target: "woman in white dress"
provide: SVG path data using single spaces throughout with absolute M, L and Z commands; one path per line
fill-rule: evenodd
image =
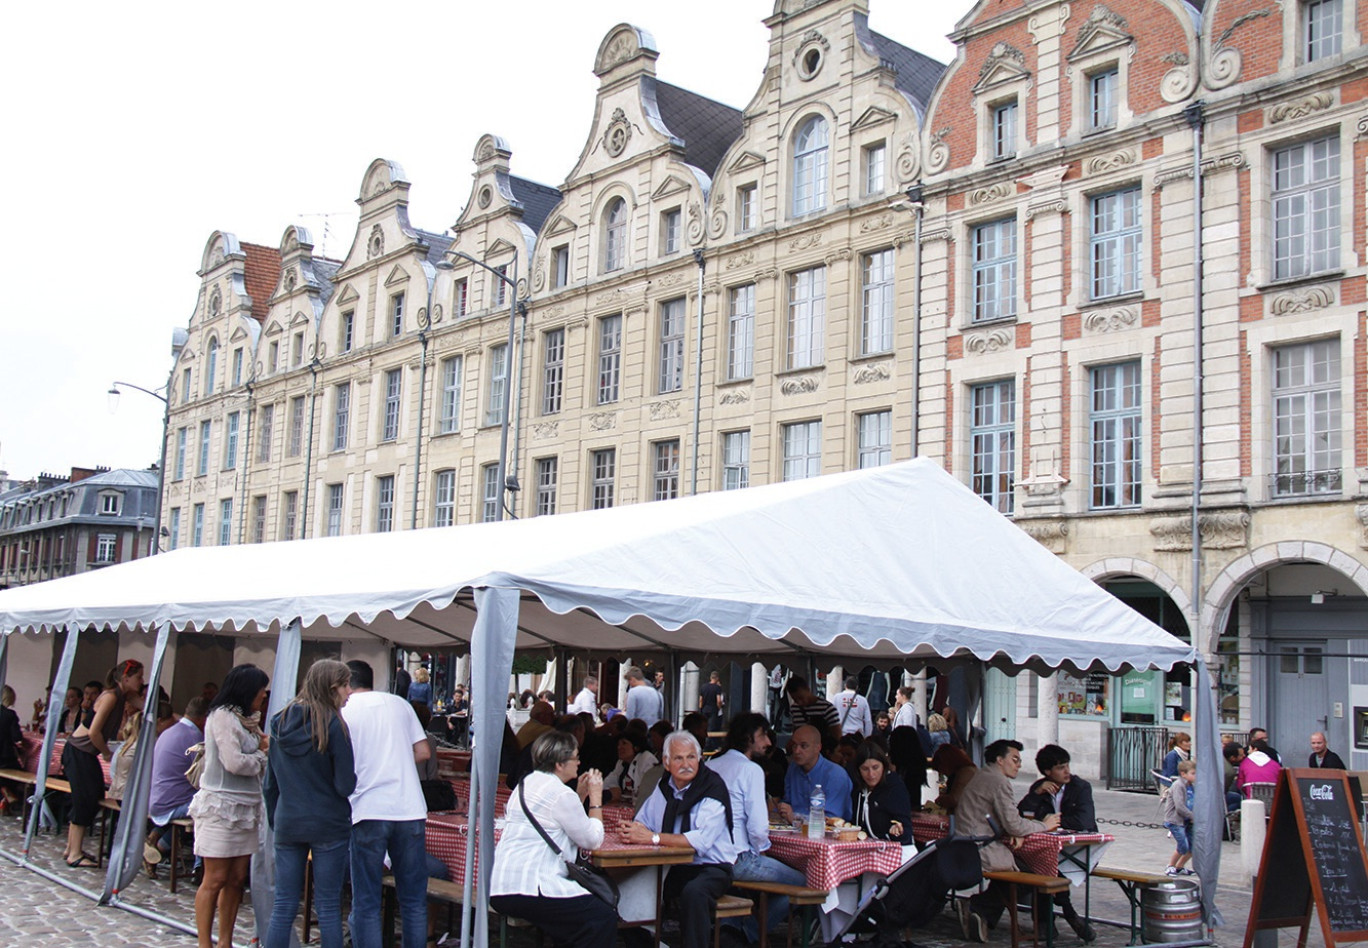
M 261 730 L 261 717 L 265 706 L 268 675 L 254 664 L 242 664 L 231 669 L 211 705 L 205 725 L 203 767 L 197 791 L 188 810 L 194 821 L 195 854 L 203 858 L 204 875 L 194 903 L 199 948 L 212 948 L 211 934 L 216 910 L 219 918 L 219 945 L 230 945 L 252 856 L 258 849 L 259 829 L 265 815 L 261 784 L 267 761 L 268 738 Z

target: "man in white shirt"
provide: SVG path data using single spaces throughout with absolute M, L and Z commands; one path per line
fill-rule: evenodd
M 845 688 L 836 698 L 834 703 L 840 718 L 842 736 L 849 734 L 857 734 L 867 738 L 873 731 L 873 723 L 871 711 L 867 700 L 857 693 L 858 677 L 850 676 L 845 679 Z
M 649 728 L 665 717 L 664 699 L 660 692 L 646 681 L 644 674 L 639 667 L 631 666 L 623 674 L 629 685 L 625 704 L 623 709 L 629 721 L 638 718 L 644 721 Z
M 568 707 L 568 713 L 572 714 L 587 713 L 594 715 L 597 721 L 597 699 L 598 681 L 597 677 L 591 675 L 585 677 L 582 688 Z
M 896 695 L 895 713 L 891 725 L 892 729 L 904 726 L 915 727 L 920 723 L 913 702 L 913 689 L 909 686 L 903 686 L 898 688 Z
M 353 901 L 349 922 L 354 948 L 381 948 L 381 879 L 385 871 L 385 855 L 389 854 L 402 921 L 402 948 L 425 948 L 427 935 L 425 821 L 428 814 L 415 765 L 429 758 L 431 749 L 416 714 L 406 700 L 392 694 L 373 691 L 373 670 L 369 664 L 355 659 L 347 663 L 352 673 L 352 693 L 341 713 L 349 732 L 356 766 L 357 786 L 350 798 L 352 810 L 351 869 Z
M 736 716 L 730 723 L 725 741 L 725 751 L 707 762 L 706 767 L 722 777 L 728 788 L 733 816 L 733 841 L 739 853 L 733 872 L 733 880 L 772 882 L 786 885 L 805 886 L 805 874 L 765 854 L 770 847 L 768 814 L 763 771 L 754 758 L 764 755 L 771 744 L 767 719 L 759 713 L 747 712 Z M 768 930 L 773 931 L 787 918 L 788 902 L 787 897 L 772 897 L 769 902 Z M 758 938 L 758 926 L 752 915 L 740 920 L 740 927 L 747 942 L 754 944 Z

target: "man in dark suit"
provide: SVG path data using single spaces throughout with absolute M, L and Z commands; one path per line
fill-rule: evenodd
M 1310 738 L 1311 752 L 1307 766 L 1313 768 L 1334 769 L 1343 770 L 1347 769 L 1339 755 L 1328 749 L 1326 735 L 1322 732 L 1314 732 Z
M 1060 829 L 1065 831 L 1096 833 L 1097 827 L 1092 789 L 1089 782 L 1071 773 L 1069 753 L 1059 745 L 1046 744 L 1036 754 L 1036 767 L 1043 776 L 1034 783 L 1018 804 L 1018 810 L 1025 817 L 1041 820 L 1048 814 L 1057 812 L 1060 816 Z M 1053 897 L 1067 923 L 1084 942 L 1094 942 L 1096 934 L 1089 922 L 1078 914 L 1070 899 L 1069 891 L 1065 891 Z M 1042 896 L 1039 903 L 1041 910 L 1035 915 L 1039 919 L 1049 919 L 1052 927 L 1053 919 L 1049 896 Z

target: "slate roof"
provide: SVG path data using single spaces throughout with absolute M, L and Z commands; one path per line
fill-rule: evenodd
M 437 233 L 415 228 L 415 232 L 418 237 L 428 248 L 427 259 L 430 264 L 435 265 L 444 259 L 445 251 L 453 242 L 453 238 L 444 233 Z
M 946 65 L 878 33 L 870 31 L 869 35 L 881 59 L 889 63 L 896 72 L 895 86 L 909 96 L 923 109 L 929 101 L 937 83 L 946 69 Z
M 740 137 L 743 126 L 743 113 L 739 110 L 676 86 L 657 80 L 655 84 L 657 105 L 662 119 L 673 134 L 685 142 L 685 161 L 703 171 L 711 177 L 715 177 L 718 166 L 728 148 Z
M 558 189 L 509 174 L 508 179 L 515 196 L 523 205 L 523 214 L 522 221 L 535 232 L 539 232 L 544 222 L 551 212 L 561 201 L 561 194 Z
M 314 275 L 320 285 L 320 301 L 326 304 L 333 293 L 335 288 L 333 279 L 336 273 L 341 267 L 344 262 L 328 258 L 313 255 L 312 262 Z
M 281 259 L 277 248 L 243 242 L 240 245 L 246 257 L 245 268 L 245 288 L 252 302 L 252 316 L 260 323 L 264 323 L 268 310 L 268 304 L 280 279 Z

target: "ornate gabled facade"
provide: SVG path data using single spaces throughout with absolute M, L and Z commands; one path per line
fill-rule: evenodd
M 1072 0 L 979 0 L 957 25 L 955 61 L 945 66 L 869 29 L 867 0 L 776 0 L 766 70 L 744 109 L 733 109 L 659 80 L 651 35 L 626 23 L 608 30 L 593 66 L 600 83 L 583 149 L 557 189 L 515 177 L 509 145 L 489 134 L 476 143 L 470 200 L 447 234 L 423 232 L 407 220 L 408 181 L 394 162 L 375 161 L 362 182 L 359 229 L 344 261 L 313 258 L 307 234 L 291 227 L 276 252 L 215 233 L 206 249 L 201 296 L 174 376 L 165 524 L 181 543 L 244 542 L 449 524 L 568 511 L 765 483 L 928 454 L 1051 550 L 1217 660 L 1224 725 L 1268 724 L 1286 748 L 1317 727 L 1340 749 L 1368 730 L 1368 686 L 1350 680 L 1368 613 L 1368 310 L 1364 263 L 1368 64 L 1358 30 L 1368 0 Z M 1108 733 L 1182 727 L 1193 698 L 1185 673 L 990 682 L 984 719 L 991 736 L 1060 735 L 1099 771 Z M 510 419 L 509 492 L 496 477 L 504 418 Z

